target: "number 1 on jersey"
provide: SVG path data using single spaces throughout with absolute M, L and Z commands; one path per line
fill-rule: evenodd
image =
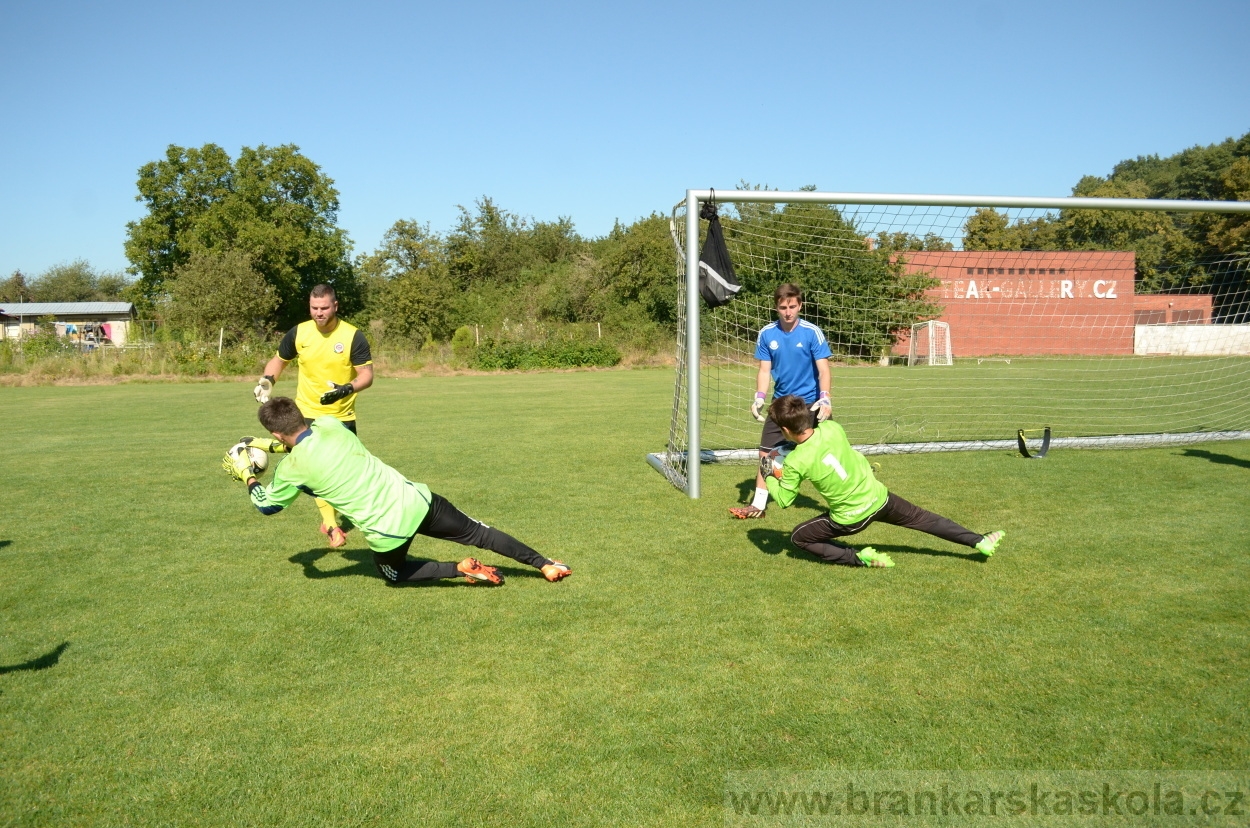
M 826 465 L 832 468 L 842 481 L 848 480 L 848 474 L 835 456 L 831 454 L 826 454 L 822 461 Z

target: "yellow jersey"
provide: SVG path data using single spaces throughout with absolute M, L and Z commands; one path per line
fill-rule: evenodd
M 278 346 L 278 356 L 286 363 L 299 358 L 299 377 L 296 398 L 296 403 L 306 418 L 313 418 L 328 415 L 343 421 L 355 421 L 354 403 L 357 395 L 353 393 L 329 405 L 320 405 L 321 395 L 332 389 L 331 383 L 341 385 L 353 381 L 357 375 L 356 367 L 371 364 L 371 354 L 367 340 L 359 329 L 341 319 L 337 319 L 333 331 L 323 334 L 312 320 L 306 321 L 289 330 Z

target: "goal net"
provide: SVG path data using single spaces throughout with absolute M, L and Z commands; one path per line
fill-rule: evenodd
M 754 356 L 759 329 L 775 320 L 773 290 L 782 283 L 797 283 L 804 291 L 803 318 L 822 328 L 831 348 L 833 416 L 864 453 L 1014 448 L 1017 430 L 1051 427 L 1051 447 L 1141 445 L 1250 437 L 1250 203 L 863 195 L 753 191 L 692 191 L 674 210 L 672 223 L 679 277 L 677 374 L 668 446 L 647 459 L 678 487 L 698 497 L 698 458 L 705 462 L 756 462 L 761 427 L 750 415 L 758 366 Z M 688 248 L 689 206 L 716 198 L 726 241 L 742 292 L 714 311 L 691 296 L 687 271 L 698 255 Z M 908 370 L 908 365 L 947 365 L 942 371 Z
M 941 366 L 953 366 L 953 357 L 951 349 L 950 328 L 948 323 L 934 320 L 916 323 L 911 326 L 910 337 L 910 347 L 907 365 L 912 366 L 922 365 Z

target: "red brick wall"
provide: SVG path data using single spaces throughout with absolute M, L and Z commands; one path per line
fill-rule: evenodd
M 1212 301 L 1210 295 L 1156 295 L 1137 295 L 1134 300 L 1135 320 L 1136 324 L 1210 324 L 1212 315 Z
M 1023 252 L 1018 251 L 958 252 L 917 252 L 906 254 L 908 271 L 928 271 L 943 284 L 928 292 L 934 302 L 945 307 L 938 319 L 950 323 L 952 350 L 956 357 L 1052 354 L 1133 354 L 1136 298 L 1134 294 L 1135 255 L 1131 252 L 1107 251 L 1069 252 Z M 895 349 L 896 354 L 907 354 L 908 338 L 905 334 Z

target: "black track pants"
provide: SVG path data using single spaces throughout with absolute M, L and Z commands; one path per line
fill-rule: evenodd
M 862 565 L 852 548 L 829 542 L 831 539 L 856 534 L 876 521 L 916 530 L 965 546 L 974 547 L 984 537 L 948 519 L 917 506 L 890 492 L 885 504 L 873 515 L 853 525 L 844 525 L 833 522 L 828 513 L 798 525 L 792 532 L 791 539 L 795 545 L 831 563 L 853 566 Z
M 432 493 L 431 507 L 415 534 L 449 541 L 491 551 L 537 568 L 552 562 L 511 536 L 468 517 L 440 495 Z M 392 583 L 456 577 L 460 575 L 454 563 L 444 563 L 406 558 L 414 536 L 398 547 L 385 553 L 374 553 L 374 561 L 380 574 Z

